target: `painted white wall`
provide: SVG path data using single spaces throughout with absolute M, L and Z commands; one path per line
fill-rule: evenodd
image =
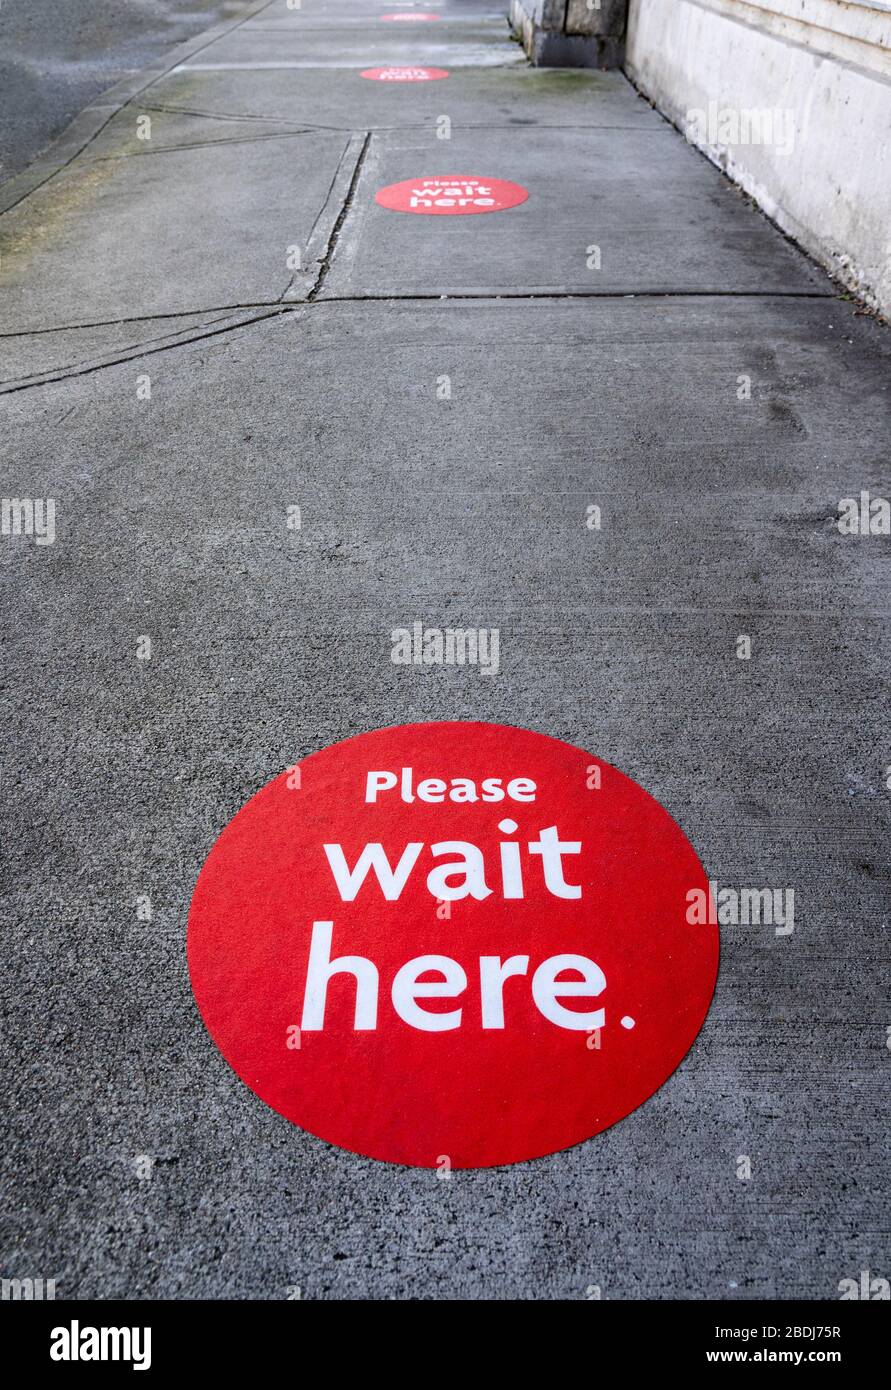
M 872 305 L 891 312 L 891 5 L 877 0 L 683 0 L 630 0 L 626 57 L 628 75 L 689 138 L 749 193 L 783 230 Z

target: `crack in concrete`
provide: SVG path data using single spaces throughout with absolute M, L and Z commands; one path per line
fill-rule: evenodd
M 345 144 L 338 161 L 324 199 L 314 220 L 306 240 L 305 256 L 308 267 L 313 258 L 311 254 L 316 231 L 330 201 L 353 141 L 357 138 L 355 134 L 351 134 Z M 294 273 L 277 301 L 281 303 L 287 301 L 297 281 L 300 274 L 308 274 L 308 271 L 301 270 Z
M 307 297 L 307 302 L 313 302 L 323 287 L 336 250 L 340 232 L 352 205 L 364 163 L 372 138 L 372 131 L 366 131 L 362 146 L 357 159 L 343 205 L 331 231 L 320 265 L 318 276 Z
M 223 121 L 249 122 L 254 121 L 264 123 L 289 125 L 290 123 L 286 118 L 246 113 L 242 114 L 230 112 L 208 111 L 196 108 L 190 108 L 159 102 L 155 104 L 142 103 L 143 109 L 148 112 L 161 114 L 184 115 Z
M 147 314 L 135 314 L 111 319 L 54 325 L 43 328 L 31 329 L 22 329 L 0 332 L 0 340 L 21 338 L 73 331 L 86 331 L 94 328 L 111 327 L 137 323 L 150 323 L 160 320 L 186 318 L 201 318 L 210 314 L 218 314 L 233 313 L 248 309 L 255 310 L 274 307 L 278 300 L 265 300 Z
M 30 378 L 10 379 L 9 390 L 22 388 L 15 383 L 38 385 L 50 380 L 64 380 L 68 376 L 81 375 L 88 366 L 94 369 L 107 365 L 116 365 L 107 355 L 87 362 L 83 360 L 52 369 L 48 372 L 32 374 Z M 191 330 L 180 328 L 126 345 L 121 351 L 118 361 L 130 360 L 143 354 L 150 355 L 157 350 L 151 345 L 160 344 L 169 347 L 184 345 L 193 339 L 186 336 Z M 195 330 L 208 327 L 230 316 L 221 312 L 217 317 L 208 317 L 201 323 L 194 326 Z M 5 394 L 6 383 L 0 382 L 0 394 Z M 180 339 L 178 343 L 171 340 Z
M 315 128 L 308 127 L 289 130 L 215 139 L 198 140 L 182 144 L 159 146 L 104 155 L 86 156 L 84 163 L 91 164 L 150 156 L 208 148 L 258 142 L 266 140 L 281 140 L 315 134 Z
M 630 291 L 579 290 L 517 291 L 491 289 L 487 291 L 447 292 L 386 292 L 351 295 L 330 294 L 313 302 L 322 303 L 372 303 L 430 301 L 491 301 L 508 300 L 557 302 L 565 300 L 614 299 L 679 299 L 702 298 L 725 299 L 838 299 L 844 296 L 831 291 L 801 290 L 779 291 L 744 290 L 689 290 L 677 289 Z
M 0 383 L 0 395 L 5 395 L 94 373 L 144 356 L 148 357 L 174 348 L 200 342 L 283 313 L 294 312 L 304 306 L 302 302 L 289 305 L 276 304 L 265 306 L 263 311 L 217 328 L 210 327 L 214 320 L 203 326 L 211 331 L 189 333 L 178 342 L 153 339 L 147 340 L 149 344 L 154 342 L 157 346 L 148 346 L 144 343 L 135 344 L 112 357 L 79 364 L 73 367 L 57 369 L 41 374 Z M 170 338 L 180 335 L 166 335 Z
M 646 134 L 670 134 L 673 128 L 664 122 L 657 125 L 638 122 L 623 124 L 592 122 L 573 123 L 533 122 L 519 126 L 513 122 L 453 122 L 452 130 L 525 132 L 532 131 L 617 131 Z M 211 120 L 291 125 L 286 118 L 254 113 L 246 114 L 213 111 L 164 105 L 150 106 L 142 103 L 142 110 L 166 114 L 192 116 Z M 299 130 L 358 135 L 366 131 L 385 134 L 429 130 L 429 121 L 420 120 L 415 122 L 401 122 L 397 124 L 377 124 L 358 128 L 350 125 L 344 126 L 302 121 Z
M 328 269 L 335 246 L 335 233 L 342 225 L 351 204 L 350 195 L 355 189 L 360 169 L 357 161 L 348 193 L 329 243 L 329 250 L 313 290 L 304 300 L 218 307 L 206 310 L 183 311 L 178 314 L 163 314 L 0 334 L 0 338 L 31 336 L 171 318 L 221 314 L 247 309 L 258 311 L 207 332 L 186 330 L 133 344 L 112 357 L 75 364 L 22 378 L 12 378 L 0 383 L 0 395 L 11 394 L 103 370 L 137 358 L 183 347 L 288 313 L 335 304 L 444 303 L 513 301 L 555 303 L 596 298 L 615 300 L 759 299 L 776 300 L 794 299 L 839 301 L 843 296 L 831 292 L 809 291 L 653 291 L 632 293 L 622 292 L 538 292 L 352 295 L 330 295 L 321 300 L 313 293 L 322 283 L 322 269 Z M 220 319 L 211 319 L 197 328 L 209 328 Z M 362 150 L 367 150 L 367 139 Z

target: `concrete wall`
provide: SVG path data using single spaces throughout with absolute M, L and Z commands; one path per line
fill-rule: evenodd
M 740 184 L 788 234 L 872 305 L 891 312 L 891 5 L 876 0 L 756 0 L 629 0 L 626 69 L 634 82 L 698 147 Z
M 570 0 L 511 0 L 510 17 L 512 26 L 519 35 L 529 59 L 537 65 L 606 68 L 620 67 L 623 56 L 627 0 Z

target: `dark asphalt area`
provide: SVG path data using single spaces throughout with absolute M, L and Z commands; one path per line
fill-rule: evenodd
M 76 114 L 128 74 L 138 71 L 169 48 L 246 7 L 240 0 L 60 0 L 5 0 L 0 9 L 0 182 L 20 171 L 63 131 Z

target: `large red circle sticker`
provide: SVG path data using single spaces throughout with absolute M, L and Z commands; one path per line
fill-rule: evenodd
M 526 201 L 529 195 L 527 188 L 513 182 L 462 175 L 411 178 L 382 188 L 375 195 L 375 201 L 386 209 L 401 212 L 436 215 L 453 215 L 490 213 L 512 208 Z
M 408 82 L 419 82 L 445 79 L 449 76 L 448 71 L 440 68 L 416 67 L 401 66 L 403 67 L 379 67 L 361 71 L 360 76 L 368 80 L 399 83 Z
M 640 1107 L 674 1072 L 701 1029 L 715 988 L 719 946 L 705 873 L 684 833 L 659 803 L 625 775 L 578 748 L 535 732 L 483 722 L 414 724 L 366 733 L 317 752 L 269 783 L 239 811 L 217 840 L 199 876 L 190 911 L 188 951 L 192 985 L 204 1022 L 223 1055 L 246 1084 L 273 1109 L 310 1133 L 351 1152 L 402 1164 L 444 1168 L 486 1167 L 531 1159 L 584 1141 Z

